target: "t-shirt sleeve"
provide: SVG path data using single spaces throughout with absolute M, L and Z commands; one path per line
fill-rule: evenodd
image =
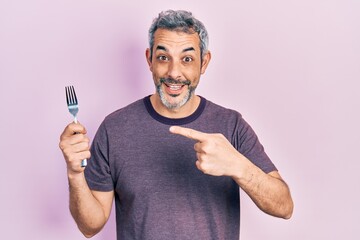
M 238 151 L 242 154 L 263 171 L 263 172 L 268 173 L 273 171 L 277 171 L 277 169 L 268 156 L 265 151 L 263 146 L 260 142 L 256 134 L 249 124 L 243 119 L 240 114 L 237 126 L 236 136 L 237 147 Z
M 105 126 L 104 121 L 100 126 L 96 134 L 92 143 L 90 151 L 91 151 L 91 156 L 88 160 L 88 164 L 85 170 L 85 175 L 88 185 L 91 190 L 100 191 L 112 191 L 114 188 L 114 186 L 111 175 L 109 162 L 108 143 L 108 137 Z

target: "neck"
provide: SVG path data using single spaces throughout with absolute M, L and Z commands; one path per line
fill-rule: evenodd
M 173 119 L 187 117 L 194 113 L 199 106 L 201 100 L 200 97 L 194 94 L 189 100 L 189 101 L 182 106 L 182 107 L 174 109 L 170 109 L 168 108 L 162 103 L 159 95 L 155 93 L 150 98 L 151 103 L 155 111 L 159 114 L 165 117 L 170 118 L 175 118 Z

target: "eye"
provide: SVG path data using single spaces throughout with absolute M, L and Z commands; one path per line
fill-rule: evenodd
M 169 60 L 168 57 L 164 56 L 165 55 L 161 55 L 157 57 L 158 60 L 163 61 L 168 61 Z
M 191 57 L 187 57 L 189 56 L 185 57 L 184 56 L 183 61 L 189 63 L 187 62 L 192 62 L 193 60 L 193 58 Z

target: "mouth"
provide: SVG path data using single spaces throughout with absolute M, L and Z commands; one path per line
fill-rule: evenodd
M 171 79 L 161 79 L 160 82 L 164 84 L 166 93 L 168 93 L 170 96 L 175 97 L 179 96 L 182 92 L 183 88 L 190 85 L 190 81 L 186 80 L 187 81 L 178 81 Z
M 166 87 L 166 91 L 170 96 L 175 97 L 181 94 L 182 90 L 185 85 L 169 84 L 164 83 L 164 84 Z

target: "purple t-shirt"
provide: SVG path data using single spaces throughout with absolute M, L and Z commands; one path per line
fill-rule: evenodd
M 153 109 L 148 96 L 129 105 L 107 116 L 99 128 L 93 141 L 91 149 L 92 154 L 85 172 L 86 178 L 90 189 L 100 191 L 115 191 L 117 234 L 117 240 L 137 239 L 141 240 L 198 239 L 220 239 L 239 240 L 240 209 L 239 188 L 231 177 L 220 177 L 205 175 L 195 167 L 196 155 L 193 148 L 195 141 L 169 132 L 169 125 L 179 125 L 208 133 L 221 133 L 230 141 L 235 148 L 266 173 L 277 170 L 266 154 L 255 133 L 238 112 L 217 105 L 201 97 L 201 102 L 197 110 L 189 117 L 178 119 L 171 119 L 161 116 Z

